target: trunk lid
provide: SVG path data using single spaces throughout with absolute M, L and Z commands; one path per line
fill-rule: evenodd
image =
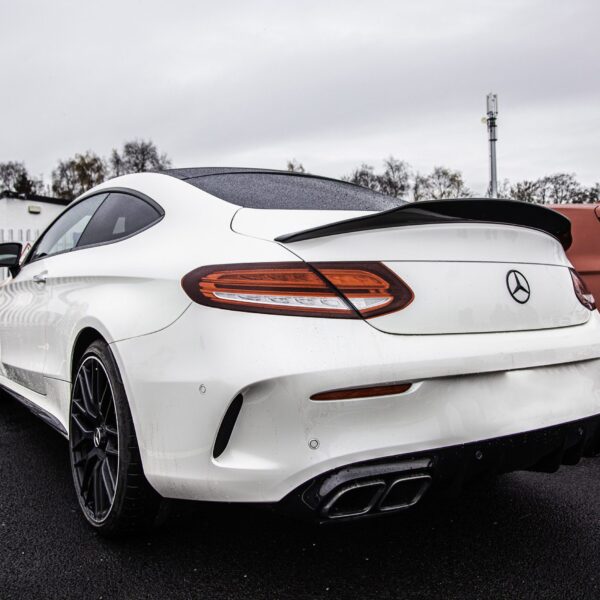
M 239 233 L 270 240 L 281 239 L 280 243 L 307 263 L 346 261 L 379 261 L 404 281 L 414 292 L 414 301 L 403 310 L 367 319 L 372 326 L 386 333 L 399 334 L 448 334 L 519 331 L 565 327 L 581 324 L 589 320 L 590 312 L 577 300 L 569 270 L 570 264 L 560 243 L 546 232 L 524 226 L 494 222 L 442 220 L 423 224 L 392 225 L 374 229 L 347 231 L 285 242 L 285 233 L 308 228 L 317 228 L 352 217 L 368 218 L 382 213 L 320 211 L 268 210 L 268 219 L 262 209 L 240 209 L 232 222 L 232 228 Z

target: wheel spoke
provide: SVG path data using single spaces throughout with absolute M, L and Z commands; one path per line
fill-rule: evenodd
M 85 444 L 93 445 L 93 434 L 91 435 L 83 435 L 73 444 L 72 449 L 74 451 L 78 450 Z M 82 457 L 82 458 L 78 460 L 84 460 L 85 457 Z M 78 463 L 73 463 L 76 464 Z
M 98 416 L 95 410 L 94 411 L 93 400 L 92 385 L 90 375 L 89 376 L 87 370 L 84 365 L 84 367 L 82 367 L 80 372 L 82 376 L 82 380 L 83 385 L 81 386 L 83 401 L 86 407 L 86 411 L 90 416 L 94 417 Z
M 87 372 L 85 367 L 81 367 L 78 378 L 79 387 L 81 392 L 81 398 L 83 402 L 84 412 L 88 415 L 92 416 L 92 396 L 88 377 Z
M 81 422 L 81 415 L 72 415 L 72 421 L 78 428 L 83 436 L 92 438 L 93 434 L 93 429 L 87 426 Z
M 99 394 L 98 385 L 99 376 L 98 373 L 98 366 L 93 365 L 91 369 L 91 384 L 92 394 L 95 401 L 97 403 L 100 396 Z
M 108 460 L 104 460 L 101 467 L 102 480 L 105 490 L 110 501 L 112 501 L 114 495 L 116 482 L 112 473 L 109 465 Z
M 89 401 L 92 396 L 91 383 L 90 376 L 88 372 L 88 366 L 82 366 L 80 374 L 81 378 L 82 388 L 82 393 L 84 401 Z
M 118 456 L 118 448 L 112 446 L 110 441 L 109 441 L 105 449 L 106 454 L 110 456 Z
M 112 398 L 110 393 L 106 393 L 109 391 L 109 387 L 108 382 L 106 382 L 103 390 L 99 397 L 100 397 L 99 404 L 99 410 L 102 417 L 106 420 L 108 417 L 110 410 L 112 406 Z
M 92 479 L 93 493 L 94 505 L 93 509 L 96 516 L 99 516 L 102 511 L 103 503 L 101 484 L 99 473 L 99 468 L 100 462 L 98 462 L 93 470 Z
M 98 410 L 98 414 L 102 417 L 102 410 L 104 395 L 101 391 L 102 387 L 103 373 L 96 365 L 92 370 L 92 376 L 93 388 L 95 402 L 95 406 Z
M 86 464 L 87 460 L 87 456 L 83 456 L 77 460 L 73 462 L 74 467 L 78 468 Z
M 97 452 L 95 447 L 85 456 L 85 464 L 81 484 L 81 492 L 89 492 L 89 488 L 92 477 L 93 472 L 97 462 Z
M 73 405 L 77 410 L 79 413 L 83 414 L 87 414 L 87 411 L 82 400 L 82 399 L 74 397 L 73 397 L 72 401 Z

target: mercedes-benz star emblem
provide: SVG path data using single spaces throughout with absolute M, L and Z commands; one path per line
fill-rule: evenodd
M 93 441 L 94 445 L 96 448 L 100 447 L 102 440 L 102 436 L 103 438 L 101 427 L 100 429 L 99 427 L 95 429 L 93 436 Z
M 528 281 L 522 273 L 516 270 L 512 270 L 507 273 L 506 281 L 509 292 L 515 301 L 521 304 L 525 304 L 529 299 L 531 294 L 530 291 L 530 287 Z

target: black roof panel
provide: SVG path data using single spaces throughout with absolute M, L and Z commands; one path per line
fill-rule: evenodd
M 178 178 L 214 196 L 236 205 L 249 208 L 307 210 L 339 210 L 380 211 L 398 207 L 403 201 L 351 183 L 325 177 L 287 171 L 251 168 L 219 167 L 172 169 L 161 172 Z

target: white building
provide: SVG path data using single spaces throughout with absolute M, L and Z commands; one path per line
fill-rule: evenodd
M 0 243 L 7 242 L 19 242 L 23 244 L 24 250 L 28 249 L 41 233 L 59 213 L 63 211 L 70 201 L 38 195 L 26 196 L 7 191 L 0 192 Z M 6 270 L 0 267 L 0 281 L 6 277 Z

